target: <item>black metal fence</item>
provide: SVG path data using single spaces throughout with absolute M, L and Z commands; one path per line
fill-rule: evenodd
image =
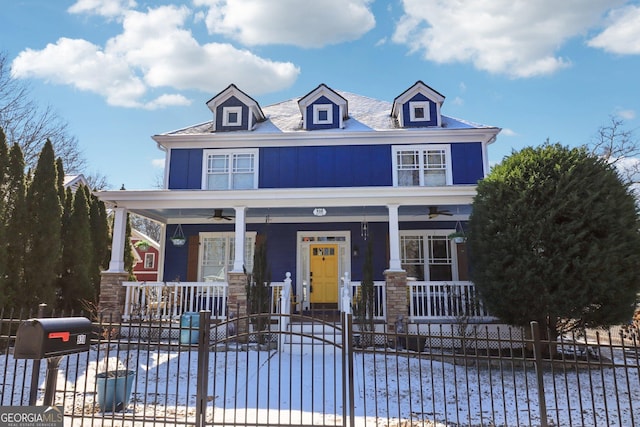
M 371 331 L 359 324 L 351 325 L 351 316 L 342 315 L 342 322 L 328 323 L 292 314 L 284 323 L 279 316 L 248 317 L 215 324 L 206 312 L 184 315 L 172 322 L 114 322 L 102 319 L 93 323 L 90 351 L 64 356 L 57 369 L 52 403 L 64 409 L 66 425 L 205 425 L 446 426 L 640 426 L 640 348 L 634 337 L 606 332 L 543 341 L 535 323 L 530 330 L 510 329 L 497 332 L 488 325 L 413 325 L 412 333 L 390 334 Z M 44 404 L 48 361 L 14 359 L 15 334 L 23 316 L 2 313 L 0 324 L 0 406 Z

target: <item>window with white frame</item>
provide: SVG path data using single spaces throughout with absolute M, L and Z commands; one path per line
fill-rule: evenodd
M 409 103 L 410 121 L 414 122 L 419 121 L 430 121 L 430 106 L 428 101 L 413 101 Z
M 147 269 L 153 269 L 155 264 L 155 254 L 153 253 L 145 253 L 144 262 L 144 268 Z
M 333 104 L 313 104 L 313 124 L 333 124 Z
M 447 145 L 432 145 L 428 146 L 416 146 L 394 147 L 393 152 L 394 184 L 398 186 L 444 186 L 450 184 L 452 179 L 450 160 L 450 147 Z
M 242 106 L 234 106 L 232 107 L 223 107 L 223 111 L 222 124 L 224 126 L 242 126 Z
M 235 234 L 232 232 L 200 232 L 199 281 L 216 282 L 227 282 L 227 273 L 232 270 L 235 258 Z M 256 232 L 247 232 L 245 236 L 244 258 L 246 273 L 252 272 L 254 251 L 256 236 Z
M 237 150 L 233 151 L 221 150 L 206 150 L 204 157 L 205 164 L 203 168 L 205 172 L 204 183 L 204 188 L 209 190 L 252 189 L 257 188 L 257 163 L 258 149 L 254 150 Z
M 455 256 L 455 252 L 451 241 L 447 236 L 449 231 L 424 230 L 422 231 L 402 231 L 400 235 L 401 255 L 401 264 L 403 269 L 407 272 L 407 276 L 413 278 L 418 281 L 445 281 L 458 280 Z

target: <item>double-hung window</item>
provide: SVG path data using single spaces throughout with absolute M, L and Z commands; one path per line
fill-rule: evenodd
M 257 188 L 258 176 L 257 172 L 258 149 L 250 150 L 236 150 L 232 151 L 224 150 L 205 150 L 204 161 L 204 188 L 210 190 L 226 190 L 253 189 Z
M 235 258 L 235 234 L 232 232 L 202 232 L 200 236 L 199 281 L 227 282 L 227 273 L 232 270 Z M 256 236 L 256 232 L 246 232 L 245 237 L 244 262 L 247 273 L 252 272 L 254 251 Z
M 458 280 L 457 265 L 452 243 L 448 236 L 451 231 L 428 230 L 422 231 L 402 231 L 400 235 L 401 255 L 401 264 L 403 269 L 407 272 L 407 276 L 414 278 L 418 281 L 447 281 Z
M 430 145 L 426 146 L 397 146 L 393 148 L 394 185 L 398 186 L 443 186 L 452 184 L 452 177 L 450 155 L 450 147 L 447 145 Z

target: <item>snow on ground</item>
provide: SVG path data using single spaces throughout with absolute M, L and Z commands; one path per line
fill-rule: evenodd
M 409 352 L 399 355 L 391 353 L 356 353 L 354 357 L 354 401 L 356 425 L 400 425 L 402 420 L 411 420 L 425 426 L 540 425 L 535 369 L 518 366 L 468 366 L 419 357 Z M 275 423 L 341 425 L 343 413 L 342 353 L 319 346 L 307 346 L 298 352 L 256 351 L 219 351 L 210 353 L 207 416 L 209 420 L 251 424 L 268 422 Z M 612 425 L 627 426 L 640 424 L 640 369 L 611 368 L 587 370 L 587 369 L 544 371 L 544 378 L 548 417 L 552 425 Z M 197 371 L 197 351 L 168 352 L 158 348 L 152 351 L 133 351 L 129 367 L 137 371 L 132 400 L 127 410 L 128 415 L 162 416 L 177 423 L 195 419 Z M 97 351 L 94 347 L 88 354 L 67 356 L 60 365 L 57 390 L 65 390 L 64 411 L 102 417 L 94 404 Z M 0 370 L 4 377 L 0 405 L 27 404 L 31 362 L 13 360 L 12 356 L 0 356 Z M 42 401 L 46 363 L 41 366 L 39 402 Z M 62 405 L 63 393 L 57 392 L 55 404 Z

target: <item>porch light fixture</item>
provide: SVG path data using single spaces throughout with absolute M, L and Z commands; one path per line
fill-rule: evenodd
M 313 211 L 313 215 L 316 216 L 320 217 L 325 216 L 327 212 L 325 208 L 315 208 Z

